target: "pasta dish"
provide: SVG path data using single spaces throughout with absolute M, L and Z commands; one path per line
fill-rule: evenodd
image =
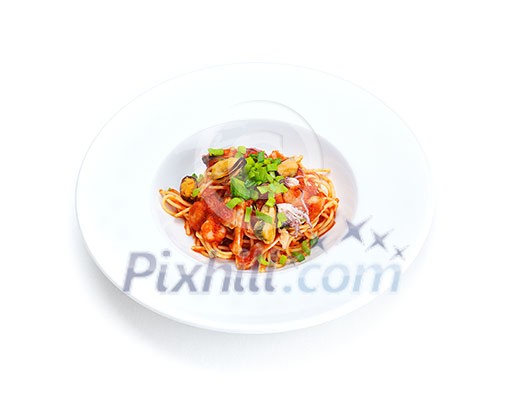
M 178 190 L 171 188 L 160 190 L 162 208 L 170 215 L 183 220 L 186 234 L 195 238 L 192 250 L 207 257 L 233 261 L 238 269 L 245 270 L 256 266 L 259 271 L 266 271 L 269 267 L 281 268 L 291 263 L 304 261 L 320 238 L 334 226 L 339 201 L 335 194 L 334 186 L 328 175 L 330 169 L 310 169 L 304 166 L 300 155 L 288 157 L 275 150 L 268 154 L 262 150 L 241 146 L 222 149 L 210 148 L 202 158 L 206 168 L 201 175 L 194 174 L 186 176 L 182 179 Z

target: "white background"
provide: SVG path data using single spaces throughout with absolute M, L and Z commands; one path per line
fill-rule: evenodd
M 524 253 L 525 83 L 525 14 L 522 1 L 323 1 L 314 6 L 301 1 L 245 1 L 93 2 L 0 2 L 0 165 L 2 188 L 0 210 L 1 239 L 0 302 L 0 392 L 214 392 L 285 392 L 433 393 L 475 391 L 523 393 L 525 389 Z M 346 78 L 378 96 L 408 123 L 426 151 L 432 168 L 438 204 L 433 228 L 424 250 L 402 281 L 399 294 L 382 297 L 351 315 L 321 326 L 285 334 L 251 336 L 216 333 L 177 324 L 142 308 L 115 289 L 86 255 L 74 217 L 74 186 L 83 155 L 102 126 L 122 106 L 152 86 L 176 75 L 211 65 L 252 61 L 287 63 L 319 69 Z

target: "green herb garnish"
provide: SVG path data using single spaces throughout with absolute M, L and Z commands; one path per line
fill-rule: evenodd
M 208 151 L 211 156 L 220 156 L 224 155 L 224 149 L 220 149 L 209 148 Z
M 238 197 L 234 197 L 236 198 L 232 198 L 226 205 L 229 209 L 232 209 L 239 204 L 243 202 L 243 199 Z
M 284 185 L 280 183 L 279 183 L 274 180 L 274 182 L 270 183 L 268 187 L 269 187 L 270 190 L 275 193 L 284 193 L 288 191 L 288 188 Z
M 230 191 L 232 196 L 232 200 L 239 198 L 243 200 L 259 200 L 261 195 L 268 194 L 266 205 L 271 207 L 275 206 L 276 202 L 275 195 L 279 193 L 284 193 L 289 190 L 280 182 L 285 178 L 276 174 L 278 165 L 281 163 L 281 159 L 274 159 L 266 156 L 265 151 L 260 151 L 255 154 L 251 154 L 246 157 L 246 162 L 243 170 L 230 180 Z M 210 156 L 220 156 L 224 155 L 224 149 L 220 149 L 208 148 Z M 238 146 L 235 156 L 240 157 L 246 155 L 247 149 L 245 146 Z M 192 174 L 200 182 L 204 176 Z
M 265 259 L 264 259 L 263 255 L 259 255 L 258 258 L 258 262 L 263 265 L 268 266 L 269 264 L 269 262 Z
M 265 194 L 269 192 L 269 186 L 266 186 L 262 185 L 264 186 L 259 186 L 257 187 L 258 191 L 262 194 Z
M 252 210 L 252 208 L 250 207 L 246 207 L 244 219 L 244 222 L 249 223 L 251 218 Z
M 273 162 L 267 165 L 267 167 L 268 171 L 272 171 L 273 172 L 277 171 L 278 164 L 276 163 L 278 162 Z
M 240 179 L 235 177 L 232 177 L 230 183 L 230 188 L 232 196 L 237 197 L 239 197 L 245 200 L 246 200 L 250 199 L 251 195 L 251 194 L 250 190 L 246 187 L 245 183 Z
M 299 252 L 293 252 L 293 254 L 296 259 L 296 261 L 301 262 L 305 260 L 305 258 L 304 254 L 303 254 Z
M 301 247 L 305 256 L 306 254 L 307 256 L 311 254 L 310 245 L 310 244 L 309 240 L 305 240 L 301 243 Z
M 310 241 L 310 247 L 312 248 L 316 246 L 319 241 L 319 238 L 316 234 Z
M 262 220 L 267 223 L 272 224 L 273 224 L 273 220 L 272 216 L 269 215 L 259 211 L 256 211 L 255 213 L 257 218 L 261 219 Z
M 286 215 L 284 213 L 280 212 L 277 215 L 278 223 L 278 227 L 280 227 L 285 223 L 289 220 L 288 219 Z
M 250 167 L 254 165 L 255 163 L 254 159 L 252 159 L 254 158 L 250 156 L 246 158 L 246 167 Z

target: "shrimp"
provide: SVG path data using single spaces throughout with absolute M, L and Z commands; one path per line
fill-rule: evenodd
M 196 201 L 191 207 L 188 214 L 187 220 L 190 227 L 193 231 L 198 231 L 206 220 L 207 216 L 207 206 L 204 202 L 200 201 Z
M 234 218 L 235 218 L 234 238 L 232 243 L 230 247 L 234 255 L 239 255 L 242 251 L 242 244 L 244 235 L 243 224 L 244 219 L 245 203 L 243 203 L 236 206 L 234 210 L 235 214 Z
M 205 241 L 209 242 L 210 244 L 217 245 L 223 241 L 226 235 L 226 229 L 223 225 L 218 222 L 216 218 L 212 215 L 202 224 L 201 229 L 201 233 Z
M 302 178 L 299 185 L 290 187 L 287 192 L 283 193 L 282 197 L 276 198 L 276 202 L 279 203 L 283 202 L 291 204 L 300 209 L 305 209 L 304 201 L 307 201 L 314 196 L 318 196 L 320 194 L 319 190 L 316 185 L 309 182 L 305 182 Z
M 290 187 L 286 192 L 282 194 L 282 198 L 283 202 L 291 204 L 297 207 L 302 207 L 301 200 L 300 202 L 302 192 L 300 186 Z
M 322 210 L 324 206 L 324 200 L 322 197 L 314 195 L 307 200 L 306 203 L 308 210 L 309 217 L 311 221 L 315 220 L 315 218 L 319 215 Z

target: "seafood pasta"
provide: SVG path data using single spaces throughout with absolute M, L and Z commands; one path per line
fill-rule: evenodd
M 269 267 L 280 268 L 290 263 L 304 261 L 320 238 L 334 226 L 339 201 L 335 194 L 334 186 L 328 175 L 330 169 L 308 169 L 302 163 L 302 156 L 286 156 L 275 150 L 268 154 L 261 150 L 240 146 L 223 149 L 210 148 L 203 158 L 206 169 L 202 175 L 187 175 L 181 181 L 179 190 L 171 188 L 160 190 L 162 208 L 169 214 L 184 221 L 186 235 L 194 237 L 193 251 L 208 257 L 235 261 L 237 268 L 242 270 L 258 267 L 259 271 L 264 271 Z

